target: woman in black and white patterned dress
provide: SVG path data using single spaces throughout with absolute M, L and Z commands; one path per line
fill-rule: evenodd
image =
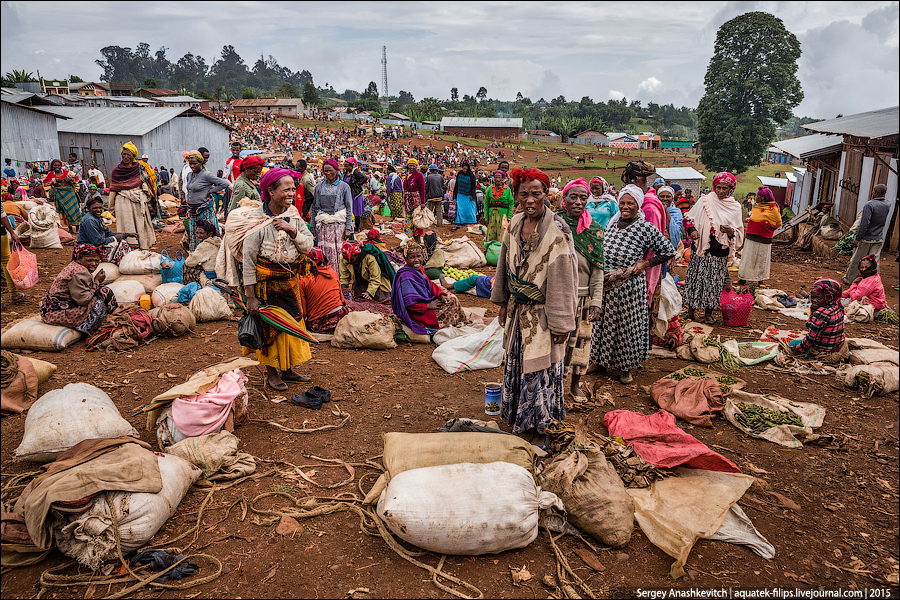
M 620 381 L 625 384 L 633 382 L 631 371 L 649 358 L 649 312 L 644 271 L 648 268 L 667 262 L 675 257 L 675 250 L 664 234 L 643 218 L 639 209 L 645 193 L 637 186 L 627 185 L 619 193 L 620 219 L 609 223 L 604 234 L 605 267 L 604 296 L 601 319 L 593 324 L 591 348 L 591 361 L 601 366 L 621 371 Z M 654 255 L 648 261 L 644 258 L 650 250 Z

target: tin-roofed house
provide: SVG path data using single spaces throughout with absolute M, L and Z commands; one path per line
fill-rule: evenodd
M 448 135 L 486 139 L 492 139 L 513 141 L 518 139 L 523 126 L 523 118 L 484 118 L 462 117 L 443 117 L 441 121 L 441 130 Z
M 0 151 L 3 159 L 9 158 L 17 173 L 24 173 L 26 163 L 39 162 L 44 163 L 60 157 L 58 138 L 58 122 L 67 120 L 65 116 L 54 114 L 47 106 L 29 106 L 8 100 L 6 95 L 2 95 L 0 105 Z

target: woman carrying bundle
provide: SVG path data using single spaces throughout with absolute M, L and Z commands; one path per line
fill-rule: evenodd
M 125 234 L 121 233 L 113 234 L 103 221 L 101 215 L 103 211 L 103 202 L 101 197 L 95 196 L 88 199 L 85 206 L 87 211 L 79 228 L 77 243 L 98 247 L 101 252 L 101 261 L 118 265 L 125 254 L 131 251 L 131 247 L 124 240 Z
M 407 265 L 398 270 L 395 277 L 391 294 L 391 304 L 394 314 L 416 334 L 431 335 L 442 328 L 465 323 L 466 318 L 455 295 L 447 292 L 427 278 L 424 271 L 425 259 L 425 248 L 419 244 L 410 241 L 405 248 Z
M 110 179 L 110 195 L 109 202 L 110 212 L 116 216 L 116 225 L 118 233 L 124 233 L 126 241 L 142 250 L 147 250 L 156 243 L 156 235 L 152 224 L 149 205 L 156 195 L 156 175 L 154 170 L 145 168 L 144 164 L 137 161 L 138 151 L 134 143 L 128 142 L 121 148 L 121 162 L 113 169 Z
M 546 174 L 536 169 L 515 169 L 511 174 L 515 198 L 521 211 L 514 215 L 503 237 L 490 301 L 499 306 L 499 322 L 505 327 L 504 346 L 506 353 L 501 402 L 501 414 L 513 428 L 513 433 L 532 434 L 531 444 L 546 446 L 545 428 L 556 420 L 564 420 L 564 363 L 568 337 L 576 331 L 576 314 L 578 278 L 576 257 L 569 226 L 547 206 L 550 183 Z
M 261 306 L 267 306 L 293 328 L 303 329 L 302 301 L 299 286 L 299 277 L 310 275 L 314 263 L 305 255 L 313 246 L 313 237 L 293 203 L 296 186 L 292 171 L 275 167 L 263 175 L 260 187 L 263 206 L 250 212 L 249 216 L 270 218 L 271 222 L 246 237 L 243 244 L 243 280 L 248 312 L 257 315 Z M 275 391 L 287 391 L 286 382 L 310 381 L 310 377 L 296 373 L 292 368 L 309 360 L 311 355 L 308 343 L 295 336 L 281 332 L 263 321 L 264 347 L 256 352 L 257 360 L 267 368 L 266 384 Z M 244 348 L 245 356 L 250 349 Z
M 57 275 L 40 307 L 41 320 L 45 323 L 73 328 L 86 335 L 98 330 L 106 316 L 114 311 L 118 306 L 114 293 L 108 287 L 102 286 L 106 276 L 103 270 L 93 275 L 101 261 L 101 251 L 98 247 L 85 244 L 76 244 L 73 253 L 73 260 Z
M 759 186 L 746 229 L 746 238 L 743 248 L 738 274 L 740 283 L 752 282 L 757 284 L 769 279 L 773 235 L 776 230 L 781 227 L 782 219 L 780 209 L 771 190 L 766 186 Z
M 695 320 L 695 309 L 701 308 L 705 310 L 704 322 L 711 325 L 715 322 L 711 311 L 719 306 L 721 293 L 728 282 L 727 260 L 732 248 L 742 246 L 744 234 L 741 206 L 732 196 L 737 179 L 729 172 L 720 172 L 713 179 L 713 191 L 701 196 L 684 218 L 685 229 L 694 243 L 687 270 L 684 300 L 688 307 L 687 320 Z

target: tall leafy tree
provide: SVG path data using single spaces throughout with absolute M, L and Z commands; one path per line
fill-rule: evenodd
M 451 102 L 456 103 L 459 101 L 459 96 L 458 89 L 457 87 L 453 87 L 452 89 L 451 87 Z
M 701 149 L 701 161 L 711 168 L 740 173 L 763 160 L 766 148 L 775 137 L 776 125 L 784 123 L 792 117 L 792 111 L 804 98 L 797 75 L 797 61 L 801 54 L 800 43 L 779 18 L 765 12 L 750 12 L 734 18 L 721 26 L 717 34 L 714 53 L 705 76 L 705 94 L 697 108 L 698 133 Z
M 305 83 L 302 97 L 303 101 L 306 106 L 317 106 L 321 104 L 321 99 L 319 93 L 311 79 Z

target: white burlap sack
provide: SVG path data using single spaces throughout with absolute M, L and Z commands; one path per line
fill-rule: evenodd
M 13 322 L 4 330 L 0 339 L 0 345 L 3 349 L 12 350 L 60 351 L 80 340 L 83 334 L 71 328 L 43 323 L 39 317 L 32 317 Z
M 57 216 L 55 208 L 51 204 L 37 205 L 28 215 L 28 220 L 30 231 L 30 248 L 35 249 L 62 249 L 62 246 L 57 228 Z
M 397 345 L 393 337 L 396 330 L 394 323 L 386 316 L 363 311 L 349 313 L 339 321 L 335 329 L 334 336 L 331 340 L 332 346 L 340 348 L 394 349 Z
M 154 307 L 159 307 L 176 302 L 178 293 L 184 285 L 178 282 L 164 283 L 156 287 L 151 294 L 151 300 Z
M 200 290 L 195 293 L 189 305 L 190 310 L 195 316 L 198 322 L 205 322 L 231 319 L 232 313 L 225 298 L 214 288 L 207 287 Z
M 25 422 L 25 430 L 22 441 L 14 453 L 15 459 L 39 462 L 54 461 L 58 455 L 84 440 L 125 436 L 139 437 L 138 433 L 120 414 L 114 403 L 104 391 L 87 383 L 71 383 L 60 389 L 53 390 L 41 396 L 29 410 Z
M 457 337 L 442 344 L 432 352 L 432 357 L 447 373 L 456 373 L 464 371 L 493 368 L 502 364 L 504 359 L 503 339 L 504 330 L 499 323 L 499 319 L 495 319 L 481 331 Z
M 160 273 L 160 254 L 147 250 L 135 250 L 126 254 L 121 260 L 119 265 L 120 273 L 124 275 L 139 275 L 148 274 L 153 272 Z
M 414 209 L 411 219 L 414 226 L 416 228 L 425 230 L 430 228 L 437 222 L 434 214 L 426 205 L 420 205 Z
M 162 277 L 160 273 L 148 273 L 150 274 L 136 275 L 128 275 L 120 274 L 118 280 L 123 281 L 135 281 L 141 284 L 146 294 L 152 294 L 153 290 L 162 285 Z
M 874 323 L 875 308 L 864 298 L 861 300 L 855 300 L 849 303 L 845 308 L 845 312 L 846 318 L 853 322 L 860 323 Z
M 140 296 L 145 294 L 145 290 L 141 283 L 131 280 L 119 279 L 107 285 L 114 294 L 119 304 L 131 303 L 135 303 L 139 302 Z
M 118 266 L 113 263 L 101 262 L 93 274 L 95 276 L 102 270 L 105 274 L 104 286 L 120 278 L 120 272 Z
M 157 455 L 163 487 L 157 494 L 114 491 L 107 493 L 116 515 L 122 553 L 126 554 L 145 545 L 174 513 L 189 488 L 201 476 L 201 470 L 182 458 L 174 455 Z M 79 563 L 93 570 L 98 570 L 103 563 L 117 558 L 115 527 L 106 494 L 99 494 L 86 512 L 69 516 L 61 525 L 58 521 L 54 526 L 54 535 L 58 547 L 66 555 L 76 559 Z
M 872 364 L 853 366 L 844 377 L 844 384 L 851 389 L 859 389 L 862 395 L 869 398 L 897 391 L 900 383 L 900 367 L 890 362 L 883 362 Z
M 446 266 L 461 269 L 465 269 L 481 267 L 486 265 L 487 261 L 485 256 L 479 247 L 465 236 L 459 238 L 453 239 L 443 244 L 443 248 Z
M 520 466 L 504 462 L 495 462 L 486 464 L 462 463 L 414 469 L 393 476 L 377 503 L 377 514 L 394 534 L 411 544 L 436 553 L 465 556 L 498 553 L 527 546 L 537 537 L 540 511 L 552 507 L 563 510 L 563 505 L 557 496 L 536 486 L 530 473 Z

